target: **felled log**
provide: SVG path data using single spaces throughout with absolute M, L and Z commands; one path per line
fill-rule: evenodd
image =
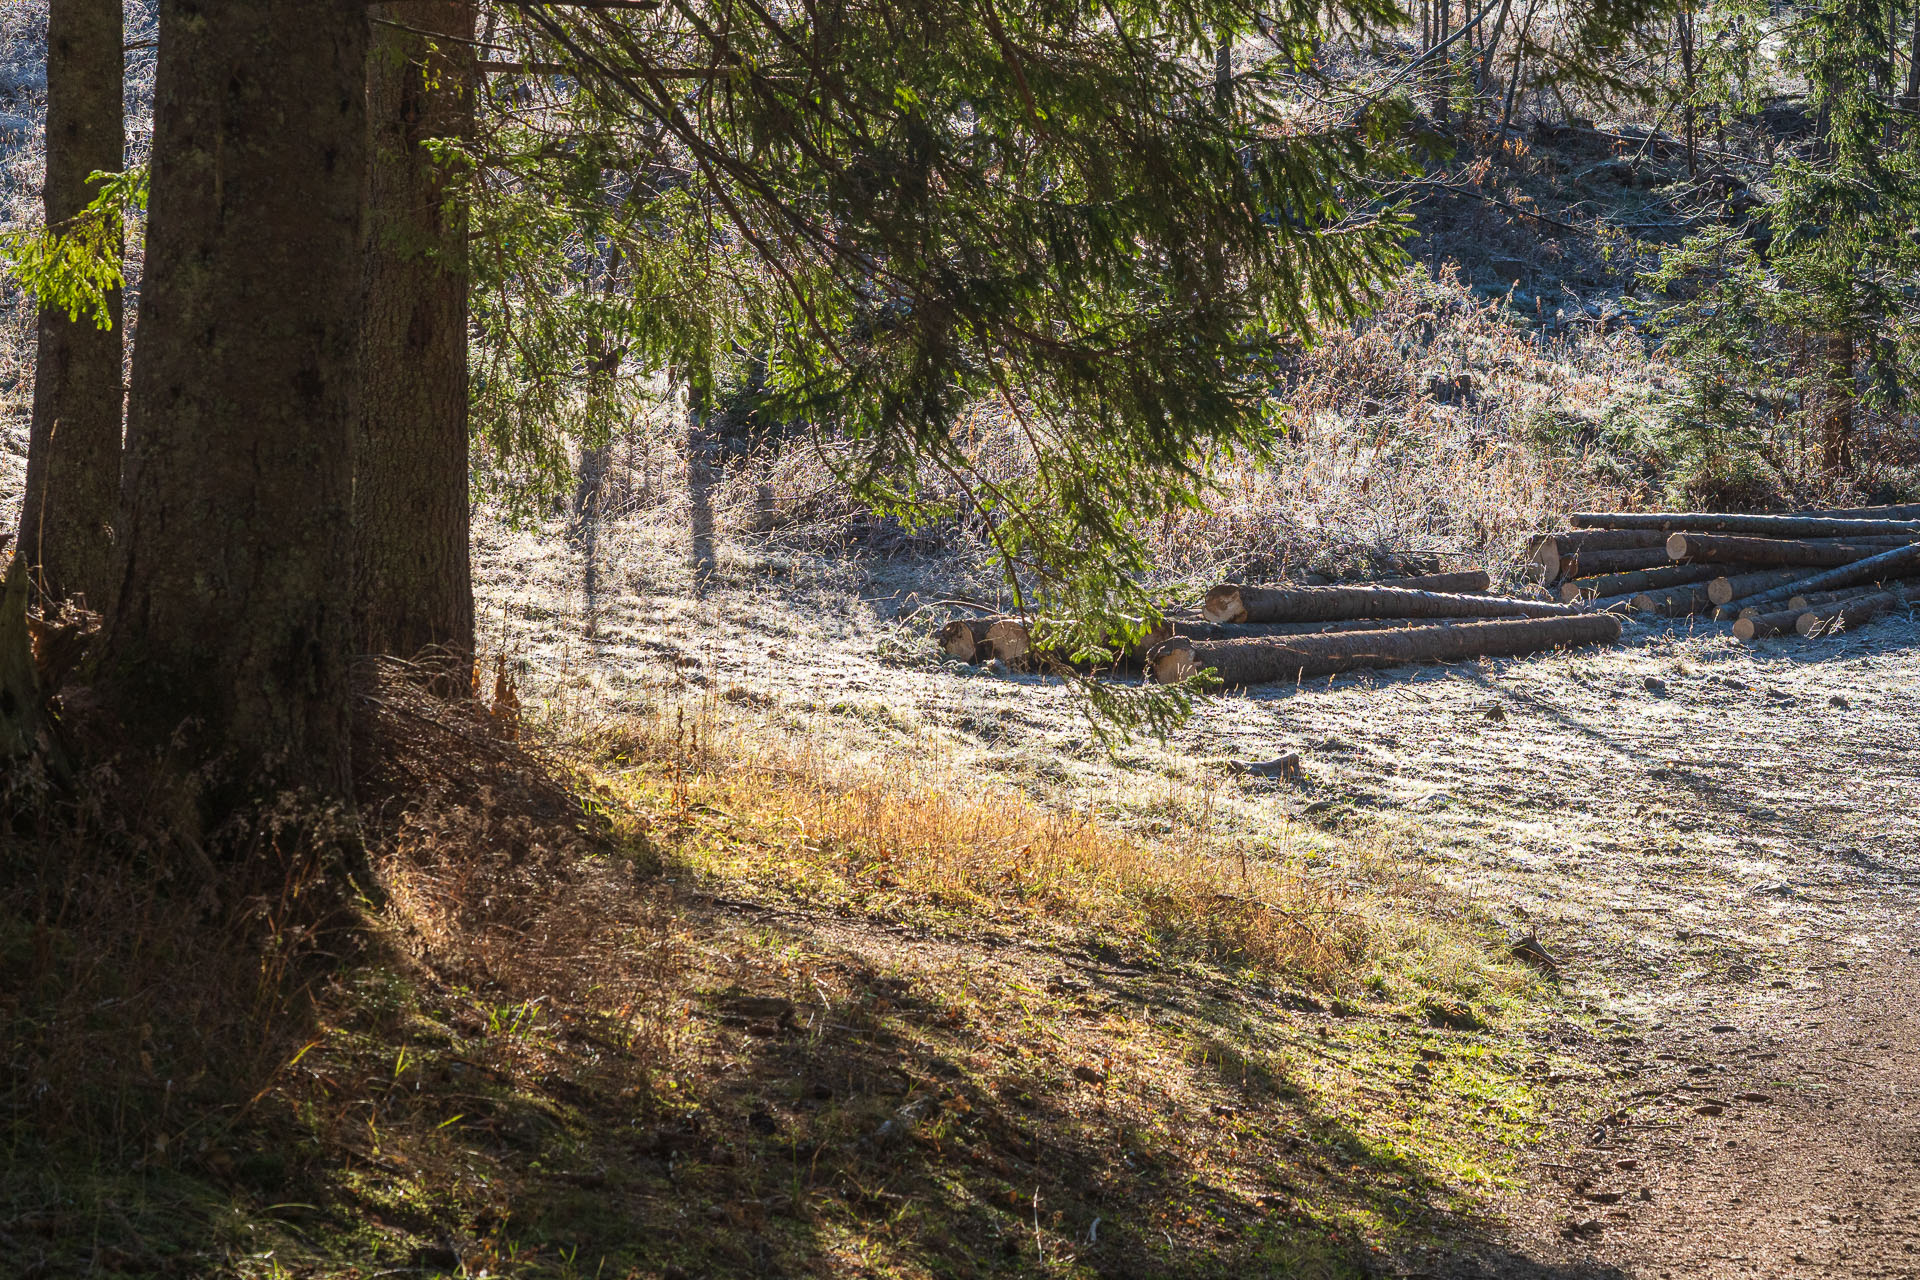
M 1430 625 L 1453 625 L 1483 620 L 1475 617 L 1451 617 L 1447 618 L 1370 618 L 1298 623 L 1217 623 L 1188 619 L 1172 620 L 1155 629 L 1150 638 L 1153 644 L 1176 637 L 1194 640 L 1222 640 L 1328 634 L 1369 630 L 1391 630 Z
M 1206 620 L 1216 622 L 1319 622 L 1361 618 L 1524 617 L 1561 616 L 1575 611 L 1563 605 L 1472 594 L 1432 592 L 1392 587 L 1358 587 L 1268 588 L 1225 585 L 1210 590 L 1201 609 Z
M 1732 630 L 1735 638 L 1744 642 L 1793 632 L 1803 610 L 1788 609 L 1762 613 L 1749 612 L 1735 620 Z
M 952 619 L 938 634 L 938 642 L 945 653 L 961 661 L 971 663 L 989 660 L 992 653 L 983 651 L 991 627 L 997 619 L 989 618 Z
M 1473 594 L 1488 591 L 1490 584 L 1489 576 L 1483 571 L 1475 570 L 1385 579 L 1365 584 L 1369 585 L 1440 592 Z
M 1708 598 L 1714 605 L 1725 605 L 1761 591 L 1796 581 L 1805 574 L 1798 569 L 1772 569 L 1717 577 L 1707 584 Z
M 1721 572 L 1717 566 L 1675 565 L 1664 562 L 1656 567 L 1589 577 L 1567 579 L 1561 583 L 1559 590 L 1562 600 L 1569 601 L 1655 590 L 1705 581 Z
M 1785 601 L 1794 595 L 1806 594 L 1907 576 L 1920 561 L 1920 542 L 1900 546 L 1856 562 L 1809 576 L 1753 595 L 1745 603 L 1756 606 Z
M 1789 598 L 1786 607 L 1800 609 L 1815 609 L 1891 589 L 1877 584 L 1868 584 L 1839 590 L 1797 594 Z
M 1920 520 L 1920 504 L 1891 504 L 1876 506 L 1807 510 L 1790 513 L 1799 516 L 1856 519 Z
M 1670 617 L 1687 617 L 1702 613 L 1712 613 L 1714 606 L 1728 603 L 1739 595 L 1792 581 L 1800 574 L 1800 570 L 1768 570 L 1728 577 L 1724 574 L 1659 591 L 1644 592 L 1633 597 L 1631 607 L 1637 612 L 1654 612 Z M 1690 569 L 1724 569 L 1726 566 L 1685 566 Z
M 1558 563 L 1557 580 L 1562 581 L 1569 579 L 1641 571 L 1669 566 L 1671 561 L 1661 544 L 1648 548 L 1585 552 L 1561 558 Z
M 1804 636 L 1822 636 L 1863 625 L 1890 611 L 1920 601 L 1920 585 L 1904 584 L 1889 590 L 1871 593 L 1846 601 L 1807 610 L 1801 614 L 1795 625 L 1797 633 Z
M 1556 647 L 1617 642 L 1622 630 L 1618 618 L 1608 614 L 1568 615 L 1326 635 L 1201 641 L 1177 637 L 1155 647 L 1147 656 L 1154 680 L 1173 684 L 1201 670 L 1213 669 L 1228 686 L 1295 681 L 1367 668 L 1389 667 L 1418 662 L 1452 661 L 1483 657 L 1514 656 Z
M 1562 570 L 1562 561 L 1579 555 L 1610 551 L 1657 548 L 1664 544 L 1660 530 L 1593 530 L 1537 536 L 1529 542 L 1529 556 L 1538 567 L 1540 581 L 1551 583 L 1565 576 Z
M 1712 533 L 1750 536 L 1797 538 L 1895 536 L 1920 534 L 1920 521 L 1910 520 L 1833 518 L 1821 516 L 1758 515 L 1734 513 L 1655 512 L 1584 512 L 1571 515 L 1568 521 L 1578 528 Z
M 1667 557 L 1676 562 L 1778 566 L 1834 567 L 1859 560 L 1908 541 L 1900 538 L 1861 539 L 1839 541 L 1776 538 L 1678 532 L 1669 536 L 1665 545 Z

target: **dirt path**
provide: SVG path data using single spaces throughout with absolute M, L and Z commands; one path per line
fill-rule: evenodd
M 1516 1239 L 1506 1260 L 1458 1259 L 1439 1274 L 1495 1277 L 1778 1278 L 1920 1276 L 1920 1203 L 1913 1194 L 1920 1158 L 1920 965 L 1909 948 L 1888 946 L 1863 964 L 1834 969 L 1808 984 L 1761 1000 L 1727 1002 L 1724 1022 L 1696 1019 L 1649 1034 L 1623 1054 L 1636 1064 L 1617 1121 L 1541 1156 L 1535 1187 L 1511 1207 Z
M 821 558 L 723 543 L 697 556 L 659 532 L 616 530 L 599 542 L 596 598 L 581 596 L 579 554 L 555 541 L 490 535 L 480 550 L 489 625 L 553 705 L 645 706 L 690 693 L 726 699 L 844 750 L 933 756 L 1149 831 L 1164 830 L 1170 792 L 1202 793 L 1216 820 L 1285 848 L 1327 832 L 1366 831 L 1562 956 L 1576 995 L 1594 1008 L 1605 1044 L 1579 1102 L 1617 1111 L 1604 1131 L 1567 1132 L 1540 1151 L 1531 1185 L 1503 1208 L 1509 1224 L 1476 1253 L 1431 1259 L 1431 1275 L 1619 1277 L 1920 1275 L 1920 1220 L 1906 1202 L 1920 1159 L 1913 1099 L 1920 1080 L 1920 962 L 1908 953 L 1920 867 L 1920 623 L 1893 619 L 1814 645 L 1791 639 L 1744 648 L 1719 631 L 1633 626 L 1620 648 L 1355 677 L 1222 699 L 1169 744 L 1104 756 L 1061 689 L 1034 677 L 999 677 L 931 660 L 919 609 L 951 590 L 927 564 Z M 1222 758 L 1268 758 L 1286 749 L 1303 753 L 1305 785 L 1227 779 Z

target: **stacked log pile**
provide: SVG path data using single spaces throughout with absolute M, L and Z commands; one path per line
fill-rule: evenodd
M 1731 622 L 1735 636 L 1744 641 L 1784 635 L 1823 636 L 1851 628 L 1913 603 L 1912 585 L 1920 581 L 1920 505 L 1811 511 L 1785 515 L 1697 512 L 1582 512 L 1570 516 L 1571 532 L 1536 535 L 1528 545 L 1536 579 L 1564 601 L 1594 608 Z
M 1197 614 L 1169 618 L 1124 656 L 1158 682 L 1174 683 L 1202 670 L 1212 670 L 1230 686 L 1299 680 L 1368 668 L 1523 654 L 1563 646 L 1611 642 L 1621 634 L 1619 620 L 1572 605 L 1489 594 L 1488 575 L 1478 571 L 1329 586 L 1222 585 L 1210 591 Z M 1033 634 L 1013 619 L 964 619 L 949 624 L 940 637 L 947 653 L 968 662 L 996 659 L 1016 665 L 1035 657 Z
M 1697 512 L 1582 512 L 1570 516 L 1571 531 L 1536 535 L 1529 544 L 1537 597 L 1489 594 L 1489 576 L 1479 571 L 1325 586 L 1224 584 L 1209 591 L 1197 612 L 1167 618 L 1143 640 L 1119 648 L 1121 664 L 1166 684 L 1209 670 L 1229 686 L 1290 682 L 1372 668 L 1523 654 L 1618 641 L 1622 615 L 1635 613 L 1726 621 L 1741 641 L 1791 635 L 1820 638 L 1857 627 L 1889 612 L 1920 606 L 1920 504 L 1773 515 Z M 1034 632 L 1018 617 L 955 619 L 938 636 L 944 652 L 963 661 L 1026 664 L 1069 661 L 1071 654 L 1042 652 Z
M 1491 583 L 1485 572 L 1473 571 L 1385 579 L 1344 586 L 1301 588 L 1341 602 L 1292 611 L 1260 604 L 1261 617 L 1252 620 L 1229 609 L 1218 616 L 1204 611 L 1171 616 L 1121 655 L 1126 666 L 1143 666 L 1148 649 L 1173 637 L 1212 641 L 1400 628 L 1456 621 L 1469 617 L 1508 616 L 1482 595 Z M 969 664 L 999 661 L 1018 668 L 1043 657 L 1066 662 L 1068 654 L 1038 652 L 1032 629 L 1017 617 L 960 618 L 948 623 L 937 636 L 944 653 Z M 1536 602 L 1516 602 L 1539 610 Z M 1247 588 L 1256 593 L 1275 589 Z

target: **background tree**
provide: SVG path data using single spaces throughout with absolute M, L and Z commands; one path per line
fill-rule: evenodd
M 27 474 L 18 545 L 42 590 L 54 598 L 83 594 L 95 608 L 103 604 L 110 576 L 114 516 L 120 495 L 122 428 L 122 297 L 118 285 L 104 289 L 96 307 L 80 309 L 43 297 L 38 315 L 38 347 Z M 87 210 L 98 191 L 89 175 L 120 170 L 124 154 L 122 21 L 121 0 L 51 0 L 49 7 L 47 79 L 47 154 L 44 199 L 47 230 L 70 235 L 91 233 L 105 270 L 118 281 L 120 222 L 116 212 Z M 90 217 L 101 225 L 81 228 Z
M 97 680 L 104 701 L 139 746 L 179 745 L 179 774 L 203 781 L 201 816 L 213 816 L 266 788 L 299 788 L 324 797 L 349 795 L 350 458 L 359 412 L 367 19 L 357 0 L 162 0 L 146 267 L 131 387 L 125 513 Z
M 355 644 L 362 650 L 413 659 L 430 650 L 444 657 L 462 682 L 473 651 L 473 600 L 469 559 L 468 213 L 465 147 L 474 134 L 475 7 L 471 0 L 408 0 L 375 7 L 367 71 L 368 151 L 364 391 L 357 443 L 354 491 Z
M 1888 94 L 1875 83 L 1891 77 L 1886 64 L 1887 10 L 1875 0 L 1830 0 L 1800 17 L 1796 69 L 1805 77 L 1821 128 L 1812 150 L 1777 163 L 1770 175 L 1776 198 L 1757 214 L 1757 235 L 1728 226 L 1711 227 L 1668 251 L 1648 283 L 1674 302 L 1649 308 L 1688 375 L 1687 391 L 1676 407 L 1676 427 L 1697 442 L 1702 463 L 1696 497 L 1726 497 L 1722 486 L 1753 487 L 1727 469 L 1759 464 L 1784 474 L 1798 470 L 1785 453 L 1794 447 L 1811 454 L 1811 471 L 1831 485 L 1851 469 L 1860 410 L 1900 411 L 1909 401 L 1920 374 L 1916 358 L 1913 280 L 1920 261 L 1911 230 L 1920 218 L 1920 162 L 1912 133 L 1896 130 Z

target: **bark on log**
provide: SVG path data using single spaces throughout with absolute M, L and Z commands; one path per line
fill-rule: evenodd
M 1794 595 L 1830 590 L 1862 583 L 1906 577 L 1920 561 L 1920 543 L 1901 546 L 1871 557 L 1759 593 L 1748 599 L 1747 603 L 1755 606 L 1785 601 Z
M 1475 570 L 1385 579 L 1358 585 L 1378 586 L 1451 593 L 1473 594 L 1486 592 L 1490 586 L 1490 577 L 1483 571 Z
M 1561 600 L 1568 601 L 1657 590 L 1703 582 L 1720 573 L 1721 568 L 1713 566 L 1674 565 L 1663 560 L 1660 565 L 1651 568 L 1564 580 L 1560 587 Z
M 1671 562 L 1662 544 L 1648 548 L 1585 552 L 1561 558 L 1558 563 L 1557 581 L 1639 571 L 1670 566 Z
M 1789 609 L 1764 613 L 1749 613 L 1737 619 L 1733 625 L 1733 635 L 1737 639 L 1746 643 L 1756 639 L 1781 635 L 1795 630 L 1796 622 L 1804 611 Z
M 1887 505 L 1849 508 L 1813 509 L 1789 513 L 1796 516 L 1855 519 L 1920 520 L 1920 504 L 1891 504 Z
M 1549 534 L 1537 534 L 1530 538 L 1528 545 L 1529 554 L 1537 560 L 1544 553 L 1549 552 L 1563 557 L 1590 551 L 1640 549 L 1659 546 L 1663 541 L 1662 530 L 1644 530 L 1592 529 Z
M 1570 616 L 1520 619 L 1318 636 L 1210 641 L 1171 639 L 1150 652 L 1149 661 L 1155 681 L 1173 684 L 1202 669 L 1213 669 L 1228 686 L 1295 681 L 1367 668 L 1388 667 L 1418 662 L 1521 655 L 1555 647 L 1616 642 L 1622 631 L 1618 618 L 1607 614 L 1578 614 Z
M 1318 622 L 1288 623 L 1217 623 L 1188 619 L 1182 619 L 1167 623 L 1150 637 L 1150 648 L 1165 640 L 1177 637 L 1193 640 L 1221 640 L 1329 634 L 1371 630 L 1395 630 L 1434 625 L 1453 625 L 1483 621 L 1485 617 L 1464 616 L 1437 618 L 1368 618 Z
M 1551 617 L 1574 613 L 1568 606 L 1480 595 L 1430 592 L 1393 587 L 1327 587 L 1288 589 L 1223 585 L 1209 592 L 1201 613 L 1211 622 L 1319 622 L 1361 618 L 1428 617 Z
M 1687 617 L 1702 613 L 1713 613 L 1715 606 L 1726 604 L 1741 595 L 1795 580 L 1801 571 L 1776 569 L 1730 576 L 1722 575 L 1708 580 L 1635 596 L 1632 606 L 1636 611 L 1656 612 L 1669 617 Z
M 1795 630 L 1802 636 L 1824 636 L 1863 625 L 1892 610 L 1920 601 L 1920 585 L 1905 585 L 1892 590 L 1868 594 L 1853 600 L 1803 612 L 1796 623 Z
M 1663 545 L 1664 537 L 1660 530 L 1594 530 L 1588 531 L 1536 536 L 1529 543 L 1529 556 L 1539 568 L 1539 578 L 1542 582 L 1551 583 L 1563 577 L 1562 561 L 1576 556 L 1601 552 L 1656 548 Z
M 1698 563 L 1833 567 L 1853 562 L 1909 541 L 1905 538 L 1874 538 L 1837 541 L 1756 537 L 1676 532 L 1665 541 L 1666 555 L 1672 560 Z
M 1803 593 L 1790 597 L 1786 607 L 1796 609 L 1815 609 L 1891 589 L 1893 587 L 1874 584 L 1858 586 L 1831 591 Z
M 1920 534 L 1920 522 L 1909 520 L 1832 518 L 1828 517 L 1674 512 L 1588 512 L 1571 514 L 1569 522 L 1580 528 L 1654 530 L 1669 532 L 1694 532 L 1767 537 L 1816 538 L 1820 537 L 1849 538 Z
M 1717 577 L 1707 584 L 1708 597 L 1713 605 L 1726 605 L 1758 592 L 1796 581 L 1804 575 L 1801 571 L 1793 569 L 1773 569 Z
M 992 618 L 953 619 L 943 627 L 938 637 L 938 642 L 945 653 L 963 662 L 984 661 L 991 653 L 981 654 L 982 647 L 986 642 L 988 631 L 996 620 Z

